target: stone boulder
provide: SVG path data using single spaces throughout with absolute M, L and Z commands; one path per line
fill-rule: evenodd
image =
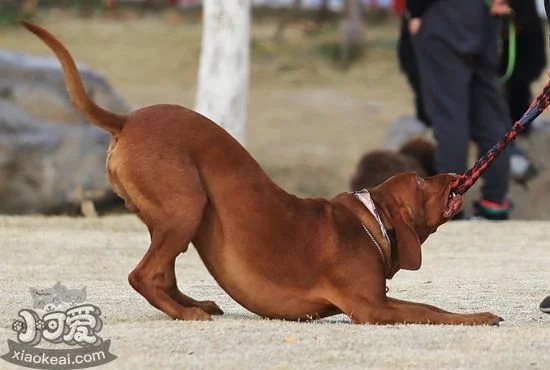
M 105 171 L 106 151 L 111 137 L 108 133 L 86 122 L 83 117 L 74 110 L 67 96 L 60 66 L 57 59 L 30 56 L 0 50 L 0 214 L 23 214 L 34 213 L 49 214 L 81 212 L 94 214 L 94 208 L 89 206 L 91 201 L 106 207 L 120 205 L 120 201 L 112 191 L 108 182 Z M 94 100 L 105 108 L 124 114 L 132 109 L 112 88 L 102 75 L 83 65 L 79 65 L 85 86 Z
M 9 101 L 10 103 L 38 119 L 70 124 L 87 124 L 83 117 L 75 111 L 68 98 L 59 61 L 53 57 L 31 56 L 0 49 L 0 98 Z M 132 107 L 114 90 L 103 76 L 86 65 L 77 63 L 79 70 L 88 93 L 95 102 L 106 109 L 119 113 L 127 113 Z

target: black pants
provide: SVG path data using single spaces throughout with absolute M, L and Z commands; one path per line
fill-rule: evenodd
M 534 31 L 527 34 L 518 34 L 516 42 L 517 47 L 515 68 L 509 80 L 505 82 L 504 87 L 505 95 L 511 116 L 514 122 L 520 119 L 532 102 L 533 97 L 530 85 L 539 78 L 546 65 L 546 56 L 543 32 L 541 28 L 535 27 Z M 406 17 L 402 17 L 401 27 L 397 51 L 400 68 L 405 75 L 410 86 L 413 91 L 415 108 L 417 118 L 428 127 L 431 127 L 431 122 L 424 109 L 416 56 L 414 51 L 410 33 L 408 29 Z M 508 50 L 509 46 L 508 39 L 504 39 L 500 69 L 500 74 L 504 75 L 509 62 Z M 526 135 L 530 133 L 531 125 L 519 134 Z M 540 21 L 536 18 L 535 22 Z
M 419 33 L 412 38 L 417 59 L 421 90 L 425 109 L 430 120 L 437 144 L 436 153 L 436 167 L 439 172 L 462 173 L 466 170 L 469 144 L 470 138 L 476 143 L 480 154 L 484 154 L 505 135 L 512 123 L 501 89 L 497 65 L 481 52 L 476 54 L 459 51 L 463 45 L 470 46 L 467 39 L 461 39 L 462 45 L 453 45 L 453 37 L 444 37 L 448 30 L 437 14 L 432 14 L 433 24 L 441 29 L 428 29 L 432 24 L 425 20 Z M 483 199 L 500 203 L 505 201 L 508 192 L 510 168 L 510 151 L 504 151 L 483 174 L 484 181 L 481 189 Z
M 518 29 L 516 37 L 516 60 L 515 67 L 508 81 L 504 84 L 505 90 L 505 94 L 513 121 L 519 120 L 531 104 L 533 97 L 531 89 L 531 84 L 537 80 L 544 71 L 547 63 L 543 31 L 541 27 L 539 18 L 532 21 L 540 23 L 534 23 L 528 33 Z M 501 59 L 500 72 L 503 76 L 507 67 L 509 62 L 508 57 L 508 52 L 509 44 L 508 39 L 504 39 Z M 523 135 L 529 134 L 531 126 L 522 132 Z
M 414 101 L 416 114 L 416 118 L 428 127 L 431 127 L 431 122 L 424 108 L 423 101 L 422 92 L 420 88 L 420 79 L 418 71 L 417 62 L 415 53 L 407 23 L 408 23 L 407 18 L 403 16 L 401 22 L 401 28 L 397 51 L 400 68 L 405 75 L 410 86 L 414 94 Z

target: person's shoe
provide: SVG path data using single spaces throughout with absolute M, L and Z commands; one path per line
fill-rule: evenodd
M 541 311 L 545 313 L 550 314 L 550 296 L 548 296 L 540 303 L 539 307 Z
M 509 206 L 507 201 L 501 204 L 485 200 L 481 200 L 473 203 L 473 213 L 472 220 L 491 220 L 495 221 L 508 220 L 509 218 Z

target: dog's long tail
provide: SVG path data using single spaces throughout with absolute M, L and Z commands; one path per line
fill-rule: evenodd
M 22 20 L 21 22 L 29 31 L 33 33 L 46 43 L 53 51 L 62 65 L 66 87 L 71 101 L 77 110 L 87 119 L 94 124 L 114 135 L 119 133 L 127 117 L 105 110 L 97 105 L 91 100 L 86 91 L 75 63 L 72 57 L 68 51 L 54 36 L 44 29 L 28 21 Z

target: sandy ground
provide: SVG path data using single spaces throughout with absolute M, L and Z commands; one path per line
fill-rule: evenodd
M 2 299 L 0 314 L 0 353 L 7 352 L 6 339 L 16 339 L 10 325 L 19 310 L 32 304 L 28 287 L 47 288 L 59 280 L 71 288 L 87 286 L 88 301 L 101 308 L 104 321 L 103 338 L 112 340 L 111 350 L 119 358 L 102 368 L 109 369 L 238 369 L 403 368 L 436 369 L 448 368 L 493 369 L 547 368 L 550 357 L 550 317 L 537 310 L 540 300 L 550 292 L 550 271 L 548 267 L 548 252 L 550 245 L 547 222 L 508 222 L 497 224 L 466 221 L 445 225 L 424 244 L 424 266 L 417 272 L 401 271 L 389 284 L 390 296 L 429 303 L 457 312 L 492 311 L 506 319 L 500 327 L 401 326 L 361 326 L 352 324 L 342 315 L 314 323 L 298 323 L 261 319 L 242 308 L 224 293 L 207 273 L 193 248 L 179 258 L 177 264 L 180 288 L 197 299 L 214 299 L 227 314 L 210 322 L 189 322 L 173 321 L 152 307 L 128 285 L 126 277 L 144 253 L 148 244 L 148 233 L 132 215 L 98 219 L 40 218 L 0 218 L 0 295 Z M 0 369 L 17 368 L 2 361 Z

